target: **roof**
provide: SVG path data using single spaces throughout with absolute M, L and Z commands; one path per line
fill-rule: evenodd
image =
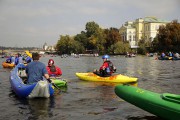
M 151 22 L 156 23 L 168 23 L 169 21 L 164 20 L 156 18 L 157 17 L 145 17 L 144 20 L 144 22 L 149 22 L 153 23 Z

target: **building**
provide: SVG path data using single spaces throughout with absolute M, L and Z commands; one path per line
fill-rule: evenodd
M 46 42 L 43 46 L 43 50 L 47 50 L 48 48 L 48 46 Z
M 119 31 L 123 41 L 129 41 L 131 47 L 136 46 L 136 39 L 135 38 L 136 34 L 136 30 L 134 26 L 133 22 L 126 22 L 125 25 L 122 26 Z
M 43 50 L 48 51 L 55 51 L 55 47 L 53 46 L 48 46 L 46 42 L 43 46 Z
M 137 48 L 138 46 L 138 42 L 143 39 L 146 41 L 148 41 L 152 42 L 154 38 L 155 38 L 159 28 L 159 26 L 164 25 L 165 25 L 170 22 L 168 21 L 162 20 L 155 17 L 146 17 L 143 19 L 144 18 L 139 18 L 137 19 L 133 22 L 127 21 L 129 22 L 127 22 L 123 25 L 122 26 L 119 31 L 123 41 L 129 41 L 131 48 Z

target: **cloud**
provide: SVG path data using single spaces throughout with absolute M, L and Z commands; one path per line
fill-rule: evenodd
M 21 44 L 23 46 L 32 46 L 46 43 L 53 44 L 57 42 L 59 35 L 64 35 L 68 34 L 71 35 L 75 35 L 86 29 L 85 28 L 85 24 L 90 21 L 94 21 L 98 24 L 104 28 L 112 27 L 116 27 L 118 28 L 127 21 L 132 21 L 138 18 L 142 18 L 148 16 L 155 16 L 161 19 L 169 20 L 178 19 L 180 20 L 179 12 L 180 10 L 179 4 L 179 0 L 162 0 L 164 1 L 156 0 L 120 0 L 37 0 L 39 1 L 33 0 L 29 1 L 19 0 L 0 0 L 0 28 L 1 26 L 0 33 L 1 38 L 0 42 L 8 46 L 12 46 L 16 43 L 20 43 L 20 41 L 26 41 Z M 34 40 L 34 42 L 30 44 L 29 41 L 31 41 Z

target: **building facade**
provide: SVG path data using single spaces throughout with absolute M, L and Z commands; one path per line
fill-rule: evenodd
M 55 51 L 55 47 L 53 46 L 48 46 L 46 42 L 43 46 L 43 50 L 48 51 Z
M 155 37 L 156 37 L 158 30 L 161 25 L 165 25 L 170 22 L 169 21 L 161 20 L 155 17 L 146 17 L 143 19 L 144 18 L 139 18 L 137 19 L 133 22 L 129 22 L 129 21 L 127 22 L 123 25 L 122 26 L 119 31 L 123 41 L 129 41 L 131 48 L 137 48 L 138 46 L 138 42 L 143 39 L 146 41 L 148 41 L 152 42 Z

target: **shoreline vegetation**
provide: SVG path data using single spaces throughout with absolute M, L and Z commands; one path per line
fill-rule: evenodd
M 118 29 L 116 28 L 102 29 L 98 24 L 93 21 L 94 22 L 87 22 L 85 26 L 85 31 L 80 31 L 82 32 L 74 36 L 66 35 L 60 35 L 60 37 L 56 45 L 56 50 L 61 54 L 68 54 L 72 53 L 81 54 L 87 53 L 87 51 L 92 51 L 92 53 L 99 53 L 100 55 L 104 54 L 117 55 L 121 54 L 132 53 L 146 55 L 146 53 L 155 53 L 155 52 L 159 53 L 164 52 L 168 52 L 170 51 L 176 53 L 176 52 L 180 53 L 179 45 L 180 47 L 180 22 L 179 24 L 177 20 L 175 20 L 165 25 L 167 26 L 160 26 L 158 30 L 158 32 L 156 36 L 152 41 L 150 40 L 146 41 L 145 38 L 141 38 L 138 42 L 138 48 L 130 48 L 130 45 L 128 41 L 123 41 Z
M 130 48 L 129 42 L 127 41 L 123 41 L 119 32 L 119 29 L 116 28 L 102 29 L 98 24 L 93 21 L 94 22 L 87 22 L 85 27 L 85 31 L 80 31 L 82 32 L 74 36 L 66 35 L 60 35 L 60 37 L 55 47 L 55 51 L 43 51 L 45 52 L 49 54 L 60 54 L 58 55 L 67 54 L 93 54 L 97 53 L 100 55 L 104 54 L 115 55 L 126 55 L 128 51 L 128 53 L 138 54 L 145 55 L 148 53 L 157 53 L 159 54 L 163 52 L 167 52 L 180 53 L 180 22 L 179 24 L 177 20 L 175 20 L 170 23 L 169 23 L 165 26 L 160 26 L 157 34 L 153 41 L 147 41 L 143 38 L 140 40 L 138 40 L 138 48 L 134 48 L 134 49 Z M 31 52 L 38 51 L 42 51 L 44 50 L 42 48 L 30 47 L 24 47 L 20 48 L 14 47 L 6 47 L 0 46 L 1 55 L 7 51 L 22 51 L 28 50 Z

